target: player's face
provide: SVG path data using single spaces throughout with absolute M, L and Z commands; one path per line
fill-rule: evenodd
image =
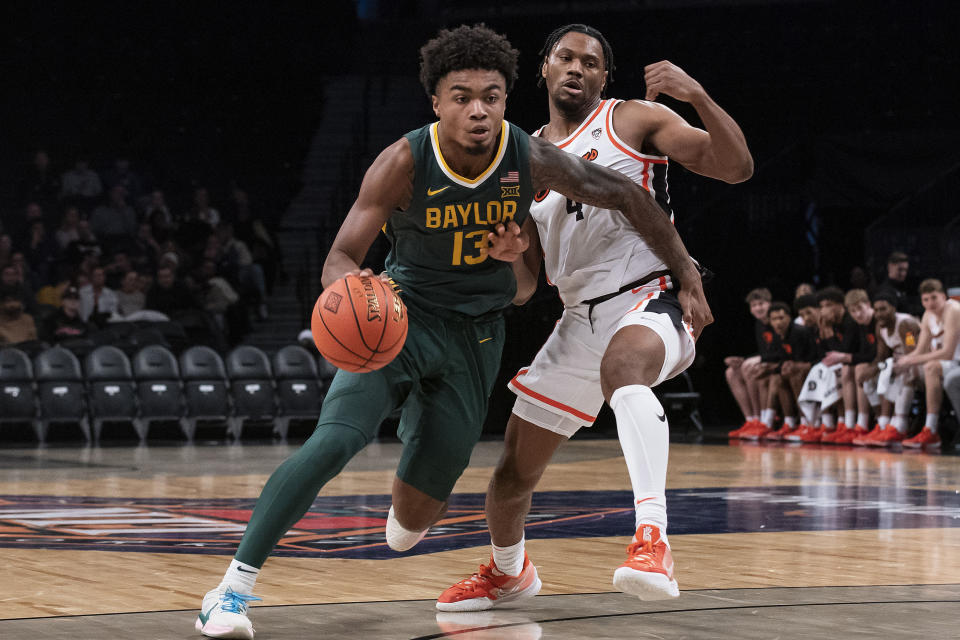
M 598 99 L 605 85 L 607 76 L 602 46 L 595 38 L 579 32 L 569 32 L 558 41 L 542 65 L 541 73 L 545 79 L 546 85 L 551 101 L 564 112 L 574 113 L 593 106 Z
M 810 306 L 799 309 L 798 314 L 802 319 L 805 327 L 814 327 L 817 325 L 819 317 L 819 309 L 815 307 Z
M 440 134 L 445 142 L 449 142 L 461 147 L 467 153 L 480 155 L 491 151 L 500 134 L 505 109 L 506 93 L 504 76 L 498 71 L 471 69 L 450 72 L 437 83 L 436 95 L 432 96 L 433 109 L 440 122 Z
M 874 313 L 879 325 L 886 327 L 892 326 L 894 324 L 895 320 L 896 309 L 885 300 L 878 300 L 873 303 Z
M 873 309 L 868 303 L 860 302 L 848 307 L 848 311 L 856 322 L 861 325 L 867 325 L 873 317 Z
M 820 317 L 826 321 L 834 324 L 840 322 L 843 316 L 844 308 L 842 304 L 831 300 L 823 300 L 819 303 Z
M 789 327 L 791 320 L 790 315 L 781 309 L 779 309 L 770 313 L 769 318 L 770 323 L 775 332 L 782 336 L 785 335 Z
M 921 296 L 921 302 L 924 309 L 938 315 L 942 310 L 946 302 L 946 297 L 943 292 L 935 291 L 928 293 L 923 293 Z
M 766 321 L 769 312 L 770 302 L 762 299 L 755 299 L 750 301 L 750 312 L 757 320 Z

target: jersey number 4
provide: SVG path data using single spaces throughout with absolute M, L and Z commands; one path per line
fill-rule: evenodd
M 566 210 L 568 214 L 576 213 L 576 220 L 579 221 L 584 219 L 584 216 L 582 208 L 583 207 L 582 203 L 576 202 L 568 198 L 566 200 Z

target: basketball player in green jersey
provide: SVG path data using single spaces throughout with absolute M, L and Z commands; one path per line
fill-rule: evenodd
M 409 332 L 404 348 L 394 361 L 378 371 L 362 374 L 338 372 L 325 399 L 316 430 L 304 446 L 278 468 L 265 485 L 236 554 L 220 585 L 205 596 L 195 627 L 209 637 L 253 639 L 253 629 L 246 613 L 258 573 L 276 543 L 308 510 L 322 487 L 359 451 L 374 438 L 382 421 L 397 407 L 404 406 L 398 434 L 404 445 L 392 489 L 393 504 L 387 518 L 386 536 L 389 547 L 403 552 L 417 543 L 446 510 L 447 499 L 480 435 L 488 398 L 497 375 L 504 335 L 501 311 L 516 298 L 528 297 L 536 283 L 515 280 L 513 263 L 487 257 L 487 234 L 495 229 L 520 251 L 525 248 L 522 231 L 534 191 L 550 188 L 578 201 L 622 212 L 682 282 L 684 316 L 698 329 L 712 321 L 698 272 L 671 223 L 645 191 L 621 174 L 588 164 L 504 121 L 505 99 L 516 77 L 517 53 L 504 38 L 483 26 L 464 27 L 442 32 L 421 49 L 421 78 L 439 122 L 409 133 L 383 151 L 367 171 L 358 196 L 341 227 L 325 263 L 322 278 L 325 287 L 347 274 L 373 274 L 359 266 L 381 228 L 393 242 L 386 269 L 400 289 L 409 312 Z

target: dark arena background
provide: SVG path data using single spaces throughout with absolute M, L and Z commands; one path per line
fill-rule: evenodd
M 435 117 L 417 78 L 419 48 L 441 28 L 484 22 L 520 50 L 519 77 L 507 101 L 506 118 L 530 133 L 548 121 L 546 93 L 535 81 L 544 39 L 555 27 L 579 21 L 600 29 L 612 46 L 617 62 L 609 97 L 644 98 L 644 65 L 668 59 L 697 80 L 742 129 L 755 162 L 753 178 L 731 186 L 670 164 L 670 194 L 678 230 L 691 254 L 716 275 L 705 289 L 716 321 L 703 332 L 689 376 L 662 384 L 673 443 L 668 498 L 676 504 L 676 559 L 701 601 L 640 612 L 666 616 L 661 631 L 667 636 L 679 609 L 699 612 L 682 637 L 717 637 L 724 624 L 707 612 L 726 587 L 737 612 L 771 606 L 768 620 L 736 637 L 765 638 L 781 623 L 797 637 L 831 637 L 811 622 L 826 606 L 857 606 L 824 619 L 884 629 L 887 637 L 914 637 L 893 609 L 930 621 L 924 632 L 932 636 L 957 607 L 960 564 L 957 412 L 945 398 L 941 421 L 942 450 L 910 457 L 901 450 L 728 444 L 727 433 L 744 420 L 725 381 L 724 357 L 758 351 L 745 296 L 759 286 L 789 304 L 799 283 L 873 290 L 887 278 L 887 256 L 900 251 L 909 257 L 908 294 L 933 277 L 960 300 L 960 7 L 949 1 L 708 0 L 556 1 L 325 0 L 318 2 L 15 2 L 0 11 L 0 267 L 35 320 L 38 335 L 17 345 L 34 372 L 18 380 L 15 360 L 4 356 L 2 385 L 42 392 L 41 362 L 56 340 L 77 357 L 76 390 L 88 394 L 77 414 L 47 421 L 41 400 L 26 415 L 0 414 L 0 557 L 19 567 L 9 617 L 0 612 L 0 638 L 89 638 L 123 634 L 127 618 L 96 617 L 100 635 L 77 635 L 72 616 L 137 614 L 149 637 L 191 637 L 196 605 L 223 571 L 267 476 L 311 433 L 317 410 L 288 417 L 241 411 L 232 393 L 280 390 L 279 353 L 308 328 L 325 257 L 371 162 L 384 147 Z M 542 559 L 580 553 L 575 541 L 590 540 L 606 553 L 604 571 L 582 584 L 574 571 L 548 589 L 537 633 L 523 634 L 528 617 L 434 622 L 433 597 L 488 555 L 482 501 L 515 397 L 505 385 L 538 351 L 563 310 L 555 289 L 542 280 L 530 303 L 507 310 L 507 340 L 481 443 L 450 508 L 455 521 L 433 531 L 414 555 L 402 558 L 382 545 L 390 482 L 399 450 L 396 415 L 384 422 L 380 436 L 321 497 L 298 527 L 304 536 L 283 540 L 265 605 L 303 605 L 301 621 L 317 636 L 435 638 L 639 637 L 617 615 L 640 615 L 615 600 L 608 580 L 633 529 L 629 487 L 609 407 L 559 455 L 559 468 L 535 499 L 527 536 Z M 115 345 L 131 359 L 155 343 L 172 354 L 174 374 L 151 383 L 180 385 L 196 367 L 223 367 L 224 409 L 149 423 L 138 418 L 113 422 L 88 417 L 96 385 L 87 356 L 103 345 Z M 102 323 L 69 340 L 52 339 L 60 301 L 95 274 L 98 265 L 115 291 L 130 269 L 148 309 L 163 309 L 170 322 Z M 103 553 L 120 580 L 90 607 L 41 602 L 61 560 Z M 390 594 L 354 585 L 293 593 L 281 587 L 288 578 L 311 586 L 362 566 L 365 576 L 389 566 Z M 140 570 L 131 550 L 159 560 L 144 583 L 188 575 L 170 598 L 131 588 Z M 260 638 L 308 637 L 277 609 L 256 619 Z M 855 560 L 817 557 L 796 574 L 791 561 L 834 544 L 837 530 L 849 536 L 836 544 L 866 551 Z M 351 621 L 381 616 L 375 603 L 388 601 L 402 624 L 359 633 Z M 243 359 L 260 357 L 277 376 L 242 382 Z M 318 403 L 335 370 L 321 359 L 309 375 Z M 761 545 L 772 554 L 755 573 L 726 585 Z M 246 242 L 255 270 L 228 259 L 233 236 Z M 62 523 L 99 514 L 126 519 L 121 527 Z M 896 559 L 915 539 L 940 560 Z M 700 127 L 694 108 L 663 95 L 656 99 Z M 369 252 L 366 266 L 381 269 L 389 246 L 381 236 Z M 397 596 L 395 587 L 413 573 L 431 584 Z M 919 391 L 909 416 L 914 429 L 922 427 L 925 399 Z M 773 607 L 812 606 L 801 624 Z M 233 282 L 236 298 L 216 299 L 217 279 Z M 132 216 L 122 241 L 111 235 L 127 210 Z M 75 576 L 58 581 L 81 594 L 87 583 Z M 608 636 L 588 626 L 607 615 Z M 469 632 L 498 625 L 516 634 Z M 554 624 L 582 614 L 581 627 Z M 210 347 L 191 360 L 184 355 L 196 345 Z M 329 631 L 334 602 L 340 626 Z M 318 353 L 307 339 L 311 369 Z M 84 235 L 99 224 L 99 242 Z M 216 214 L 221 231 L 204 226 Z M 160 286 L 172 267 L 173 286 Z

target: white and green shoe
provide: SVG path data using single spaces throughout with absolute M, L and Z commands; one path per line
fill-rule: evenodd
M 254 640 L 254 631 L 252 624 L 247 616 L 248 602 L 262 600 L 255 596 L 236 593 L 228 586 L 225 591 L 218 588 L 210 591 L 204 596 L 200 612 L 195 624 L 196 630 L 209 637 L 216 638 L 244 640 Z

